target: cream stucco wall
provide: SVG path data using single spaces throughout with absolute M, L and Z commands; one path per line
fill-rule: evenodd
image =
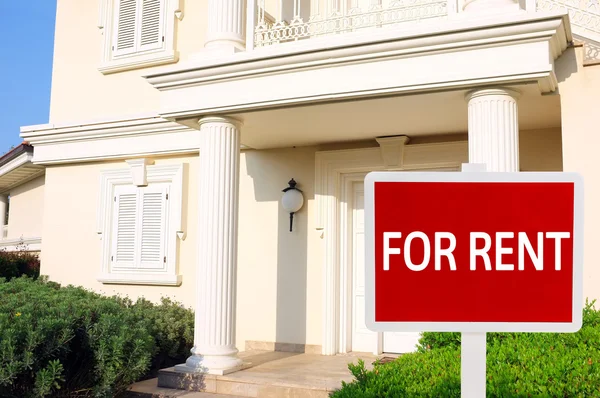
M 176 163 L 184 163 L 183 190 L 183 228 L 187 235 L 185 240 L 179 242 L 178 269 L 183 278 L 181 287 L 159 286 L 106 285 L 96 281 L 100 268 L 102 241 L 97 233 L 96 213 L 98 206 L 100 186 L 100 173 L 103 169 L 130 168 L 124 161 L 60 166 L 51 166 L 46 169 L 46 178 L 42 237 L 43 243 L 41 258 L 41 273 L 60 283 L 79 285 L 110 295 L 121 294 L 136 298 L 142 296 L 157 302 L 161 296 L 171 297 L 189 307 L 193 306 L 195 286 L 197 223 L 196 206 L 197 200 L 197 191 L 195 182 L 197 178 L 197 156 L 184 157 L 160 158 L 155 159 L 155 164 Z
M 318 150 L 330 150 L 376 146 L 375 141 L 357 143 L 265 150 L 247 150 L 242 152 L 240 166 L 239 237 L 237 289 L 236 339 L 238 348 L 243 350 L 247 341 L 290 343 L 312 345 L 322 345 L 322 277 L 324 258 L 324 242 L 315 229 L 316 211 L 314 196 L 315 154 Z M 187 237 L 180 245 L 179 269 L 184 281 L 180 287 L 168 287 L 121 285 L 105 285 L 95 280 L 100 268 L 101 243 L 96 232 L 96 212 L 99 190 L 99 174 L 101 170 L 127 167 L 124 161 L 47 167 L 43 234 L 42 273 L 49 275 L 52 280 L 79 285 L 109 294 L 126 294 L 133 298 L 143 296 L 156 301 L 162 296 L 172 297 L 190 307 L 195 303 L 197 200 L 198 156 L 193 156 L 156 158 L 156 164 L 185 162 L 183 219 Z M 537 170 L 560 169 L 560 131 L 550 130 L 521 132 L 521 163 Z M 295 216 L 293 232 L 289 232 L 289 216 L 280 205 L 281 192 L 291 178 L 295 179 L 304 193 L 305 205 Z M 444 139 L 436 137 L 424 140 L 429 142 Z M 78 190 L 69 189 L 76 182 Z M 70 193 L 69 198 L 64 197 L 67 189 Z
M 600 237 L 600 184 L 598 160 L 598 149 L 600 145 L 599 123 L 596 118 L 600 101 L 600 66 L 582 67 L 583 55 L 582 48 L 570 48 L 556 61 L 557 73 L 561 103 L 562 131 L 564 170 L 580 172 L 584 179 L 585 202 L 584 214 L 584 296 L 591 299 L 600 299 Z
M 50 123 L 105 119 L 116 119 L 124 116 L 157 112 L 159 104 L 159 92 L 146 82 L 142 75 L 161 67 L 145 68 L 105 75 L 98 71 L 100 63 L 103 37 L 102 32 L 98 27 L 99 0 L 88 1 L 76 0 L 58 0 L 57 9 L 50 114 Z M 180 62 L 188 59 L 190 54 L 200 51 L 203 47 L 207 21 L 207 0 L 181 0 L 184 18 L 175 22 L 176 42 L 175 48 L 179 52 Z
M 44 197 L 44 187 L 45 177 L 42 175 L 10 190 L 10 195 L 9 218 L 8 222 L 9 226 L 7 238 L 11 239 L 38 237 L 42 237 L 42 228 Z

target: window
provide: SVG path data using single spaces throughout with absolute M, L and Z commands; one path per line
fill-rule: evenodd
M 99 280 L 105 283 L 177 285 L 182 282 L 177 272 L 177 238 L 183 238 L 181 227 L 181 219 L 182 165 L 146 166 L 137 161 L 137 166 L 126 169 L 103 171 L 102 179 L 101 200 L 98 219 L 98 232 L 102 235 L 103 245 L 102 271 Z M 143 185 L 135 185 L 136 177 L 140 172 L 144 172 Z
M 175 16 L 181 16 L 179 9 L 179 0 L 100 0 L 101 2 L 99 26 L 104 36 L 104 48 L 100 71 L 104 73 L 108 73 L 135 68 L 161 64 L 177 61 L 177 54 L 174 48 L 174 40 Z

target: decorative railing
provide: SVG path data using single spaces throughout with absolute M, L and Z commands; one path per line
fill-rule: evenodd
M 281 17 L 273 16 L 265 11 L 265 0 L 257 0 L 257 20 L 254 32 L 254 46 L 259 47 L 309 38 L 358 31 L 368 28 L 392 26 L 408 22 L 417 22 L 421 20 L 448 16 L 448 0 L 393 0 L 389 1 L 373 0 L 368 0 L 369 6 L 360 5 L 365 1 L 358 0 L 342 1 L 328 0 L 327 9 L 320 12 L 318 0 L 309 2 L 300 0 L 279 0 L 279 4 L 274 13 L 281 16 L 287 14 L 291 16 L 288 20 Z M 283 10 L 284 3 L 290 6 L 289 10 Z M 302 9 L 308 7 L 313 6 L 310 10 Z
M 536 11 L 545 11 L 566 12 L 568 13 L 574 35 L 593 41 L 586 45 L 586 60 L 592 60 L 599 59 L 600 39 L 600 0 L 536 0 Z

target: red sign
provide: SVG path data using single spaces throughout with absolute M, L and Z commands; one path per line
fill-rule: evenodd
M 576 331 L 581 322 L 581 254 L 579 249 L 581 208 L 579 179 L 576 175 L 561 173 L 397 173 L 370 173 L 366 182 L 367 260 L 367 324 L 375 330 L 521 331 Z

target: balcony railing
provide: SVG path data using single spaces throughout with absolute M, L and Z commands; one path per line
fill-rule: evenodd
M 376 28 L 416 22 L 428 19 L 447 17 L 449 10 L 449 0 L 329 0 L 325 1 L 313 0 L 256 0 L 249 2 L 255 10 L 256 15 L 253 39 L 253 47 L 259 47 L 311 38 L 365 30 L 371 28 Z

